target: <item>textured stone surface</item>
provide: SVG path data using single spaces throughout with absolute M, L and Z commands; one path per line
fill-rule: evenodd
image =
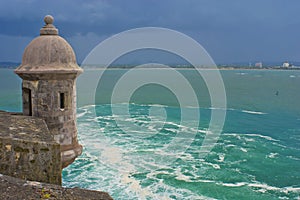
M 48 184 L 35 182 L 26 181 L 11 177 L 0 174 L 0 199 L 11 200 L 34 200 L 38 199 L 61 200 L 113 200 L 108 194 L 104 192 L 87 190 L 76 188 L 65 188 L 55 185 Z
M 60 145 L 54 141 L 53 137 L 49 131 L 44 120 L 29 116 L 15 115 L 3 112 L 0 112 L 0 173 L 24 179 L 57 184 L 61 184 L 61 166 Z
M 71 72 L 76 73 L 80 73 L 83 71 L 77 66 L 75 55 L 73 51 L 71 46 L 66 42 L 66 40 L 59 36 L 51 35 L 43 35 L 45 36 L 40 36 L 34 39 L 26 48 L 23 55 L 22 62 L 20 66 L 16 71 L 20 73 L 50 73 L 54 71 L 58 73 L 64 73 Z

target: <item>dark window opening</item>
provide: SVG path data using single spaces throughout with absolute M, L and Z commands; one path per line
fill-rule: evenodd
M 32 116 L 32 99 L 31 90 L 27 88 L 23 88 L 23 114 L 28 116 Z
M 65 109 L 65 93 L 60 93 L 60 109 Z

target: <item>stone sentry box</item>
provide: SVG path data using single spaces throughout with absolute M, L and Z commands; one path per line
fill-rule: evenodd
M 76 115 L 76 79 L 83 70 L 77 64 L 74 52 L 68 42 L 58 35 L 58 31 L 53 24 L 54 18 L 48 15 L 44 19 L 46 24 L 40 31 L 40 36 L 34 39 L 26 48 L 23 55 L 22 63 L 15 71 L 22 79 L 23 115 L 36 117 L 45 120 L 48 128 L 55 141 L 61 145 L 61 155 L 62 167 L 65 167 L 72 163 L 76 157 L 80 155 L 82 151 L 82 147 L 77 140 Z

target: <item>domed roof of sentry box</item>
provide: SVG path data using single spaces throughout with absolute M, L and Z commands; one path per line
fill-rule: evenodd
M 43 19 L 46 24 L 40 31 L 40 36 L 32 40 L 30 44 L 26 48 L 23 55 L 22 63 L 15 71 L 18 75 L 27 74 L 55 74 L 74 73 L 79 74 L 83 71 L 77 64 L 75 54 L 72 48 L 68 42 L 64 39 L 58 35 L 58 31 L 53 24 L 54 20 L 52 16 L 48 15 Z

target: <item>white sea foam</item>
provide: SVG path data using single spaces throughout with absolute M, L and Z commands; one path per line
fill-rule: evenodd
M 88 108 L 84 107 L 82 107 L 77 110 L 84 110 L 82 111 L 84 112 L 78 113 L 76 115 L 77 118 L 81 118 L 82 117 L 88 113 Z
M 286 156 L 289 158 L 295 160 L 300 161 L 300 158 L 297 158 L 293 156 Z
M 266 113 L 257 111 L 243 110 L 242 111 L 243 113 L 254 114 L 260 115 L 264 115 L 268 113 Z
M 77 113 L 76 117 L 79 118 L 83 117 L 87 112 L 86 110 L 85 112 L 79 113 Z
M 243 75 L 241 76 L 248 74 L 248 73 L 243 72 L 239 72 L 234 74 L 241 75 Z
M 179 131 L 177 129 L 169 128 L 163 128 L 166 130 L 173 133 L 177 133 Z
M 201 196 L 192 191 L 182 189 L 169 185 L 159 178 L 163 173 L 166 177 L 170 177 L 185 182 L 194 182 L 209 183 L 212 185 L 222 185 L 225 187 L 248 187 L 257 192 L 279 191 L 284 193 L 293 192 L 300 192 L 300 188 L 294 187 L 289 187 L 281 188 L 267 185 L 263 183 L 254 182 L 254 183 L 239 182 L 235 183 L 221 183 L 215 180 L 210 180 L 200 172 L 207 169 L 216 171 L 228 163 L 233 164 L 247 161 L 245 159 L 231 162 L 225 159 L 225 154 L 219 153 L 215 161 L 218 164 L 205 162 L 205 160 L 201 160 L 200 168 L 198 161 L 197 165 L 193 163 L 187 171 L 179 166 L 177 170 L 161 163 L 157 163 L 153 160 L 143 158 L 141 152 L 146 152 L 145 157 L 149 154 L 153 153 L 154 149 L 138 149 L 139 145 L 148 145 L 151 147 L 152 143 L 144 140 L 128 141 L 126 137 L 122 137 L 123 133 L 115 128 L 110 121 L 113 120 L 113 116 L 104 116 L 98 119 L 105 125 L 100 128 L 106 135 L 110 135 L 107 140 L 103 140 L 99 133 L 99 127 L 97 132 L 91 124 L 87 119 L 84 123 L 82 119 L 79 125 L 83 141 L 89 145 L 84 145 L 90 155 L 86 157 L 80 157 L 76 159 L 88 164 L 78 168 L 74 167 L 74 171 L 81 171 L 77 174 L 69 171 L 70 176 L 78 176 L 75 180 L 70 179 L 74 187 L 80 185 L 79 181 L 84 179 L 90 189 L 100 189 L 105 190 L 121 199 L 203 199 L 208 199 L 210 198 Z M 258 134 L 226 133 L 224 135 L 236 137 L 244 141 L 249 142 L 261 139 L 273 141 L 279 141 L 268 136 Z M 198 130 L 173 122 L 165 122 L 168 126 L 166 130 L 174 132 L 180 128 L 189 131 L 196 131 L 206 134 L 207 130 Z M 175 158 L 180 158 L 187 162 L 193 162 L 194 157 L 189 153 L 178 155 L 166 152 L 154 151 L 158 154 L 162 157 L 166 157 L 171 156 Z M 138 118 L 134 116 L 133 121 L 140 123 L 146 128 L 151 130 L 156 129 L 155 125 L 151 124 L 147 121 L 145 115 Z M 150 185 L 145 186 L 145 179 L 135 178 L 134 174 L 140 173 L 140 168 L 142 171 L 149 170 L 145 175 L 147 179 L 153 181 Z M 240 145 L 231 144 L 232 137 L 228 137 L 228 143 L 224 143 L 226 148 L 233 147 L 242 150 Z M 119 116 L 121 120 L 125 121 L 127 117 Z M 116 146 L 121 142 L 126 143 L 119 147 Z M 83 118 L 89 118 L 88 112 Z M 275 153 L 269 157 L 277 157 Z M 162 171 L 156 170 L 151 169 L 162 169 Z M 110 184 L 114 183 L 113 188 Z M 131 156 L 133 154 L 138 156 Z
M 227 136 L 231 136 L 235 137 L 239 139 L 241 139 L 241 135 L 242 135 L 244 134 L 234 133 L 224 133 L 221 135 Z
M 113 116 L 97 116 L 96 119 L 105 120 L 113 120 L 114 119 Z
M 230 187 L 240 187 L 245 185 L 248 184 L 243 182 L 240 182 L 236 183 L 222 183 L 223 186 Z
M 94 105 L 86 105 L 79 108 L 80 109 L 88 109 L 96 107 L 96 105 L 92 104 Z
M 185 152 L 185 153 L 180 156 L 180 159 L 187 161 L 191 161 L 195 159 L 191 154 Z
M 126 173 L 122 175 L 122 179 L 121 179 L 123 183 L 129 185 L 129 189 L 132 191 L 133 191 L 142 199 L 146 199 L 146 197 L 154 197 L 154 194 L 147 188 L 142 188 L 140 183 L 141 182 L 137 180 L 133 178 L 132 179 L 129 173 Z
M 224 162 L 225 156 L 225 154 L 219 154 L 218 157 L 219 155 L 219 159 L 216 161 L 220 162 Z
M 250 187 L 260 188 L 268 190 L 277 191 L 284 190 L 283 188 L 273 187 L 275 186 L 270 186 L 266 184 L 260 183 L 248 183 L 250 184 L 246 184 Z
M 183 125 L 175 123 L 175 122 L 168 121 L 166 122 L 165 123 L 165 124 L 172 125 L 176 127 L 183 128 L 189 128 L 184 126 Z
M 198 130 L 199 133 L 202 133 L 207 134 L 208 131 L 206 130 Z
M 156 107 L 168 107 L 166 105 L 158 104 L 150 104 L 147 106 Z
M 241 110 L 233 108 L 221 108 L 211 107 L 208 109 L 215 110 L 223 110 L 225 109 L 227 111 L 237 111 L 250 114 L 264 115 L 268 113 L 261 112 L 259 111 L 245 110 Z
M 206 162 L 205 164 L 212 166 L 214 169 L 221 169 L 220 165 L 212 163 Z
M 274 157 L 278 156 L 278 153 L 271 153 L 265 157 L 272 158 L 276 158 Z
M 268 185 L 264 183 L 255 182 L 253 183 L 241 182 L 238 182 L 234 183 L 218 183 L 216 184 L 222 185 L 228 187 L 239 187 L 246 186 L 254 188 L 259 188 L 259 190 L 257 191 L 264 193 L 267 191 L 278 191 L 287 194 L 289 192 L 300 192 L 300 188 L 298 187 L 284 187 L 282 188 Z
M 180 169 L 178 169 L 175 171 L 176 177 L 177 180 L 181 180 L 187 182 L 191 182 L 190 177 L 185 175 L 181 173 Z
M 244 138 L 246 142 L 254 142 L 255 140 L 256 139 L 250 138 Z
M 132 102 L 132 103 L 129 104 L 130 105 L 140 106 L 149 107 L 167 107 L 167 105 L 159 104 L 140 104 Z M 127 104 L 129 103 L 121 103 L 121 105 L 129 105 Z
M 262 135 L 258 134 L 242 134 L 250 137 L 257 137 L 265 139 L 271 141 L 277 141 L 277 142 L 280 140 L 277 140 L 269 136 Z
M 274 141 L 278 142 L 280 140 L 277 140 L 269 136 L 262 135 L 258 134 L 242 133 L 223 133 L 222 135 L 228 136 L 232 136 L 237 138 L 240 139 L 242 139 L 240 138 L 244 136 L 251 137 L 256 137 L 265 139 L 270 141 Z
M 235 147 L 237 146 L 233 144 L 230 144 L 226 145 L 226 147 Z
M 138 199 L 145 199 L 151 197 L 151 199 L 165 199 L 170 200 L 175 198 L 176 199 L 196 199 L 194 200 L 201 199 L 213 199 L 211 198 L 194 194 L 194 193 L 186 189 L 179 188 L 175 188 L 171 186 L 164 183 L 163 179 L 157 178 L 158 175 L 170 175 L 170 171 L 164 171 L 158 170 L 160 171 L 152 171 L 147 174 L 147 178 L 156 181 L 155 183 L 150 185 L 145 188 L 140 187 L 142 181 L 137 181 L 132 178 L 131 178 L 129 174 L 124 181 L 130 184 L 135 181 L 135 185 L 130 186 L 131 190 L 139 190 L 139 188 L 145 189 L 144 190 L 144 192 L 138 194 Z M 174 177 L 178 180 L 186 182 L 191 182 L 190 177 L 186 176 L 181 173 L 181 169 L 178 169 L 173 173 L 177 175 Z M 147 198 L 142 198 L 145 197 Z
M 214 110 L 219 110 L 232 111 L 236 109 L 230 108 L 222 108 L 214 107 L 210 107 L 207 109 Z
M 214 183 L 216 182 L 212 180 L 198 179 L 197 182 L 208 183 Z

